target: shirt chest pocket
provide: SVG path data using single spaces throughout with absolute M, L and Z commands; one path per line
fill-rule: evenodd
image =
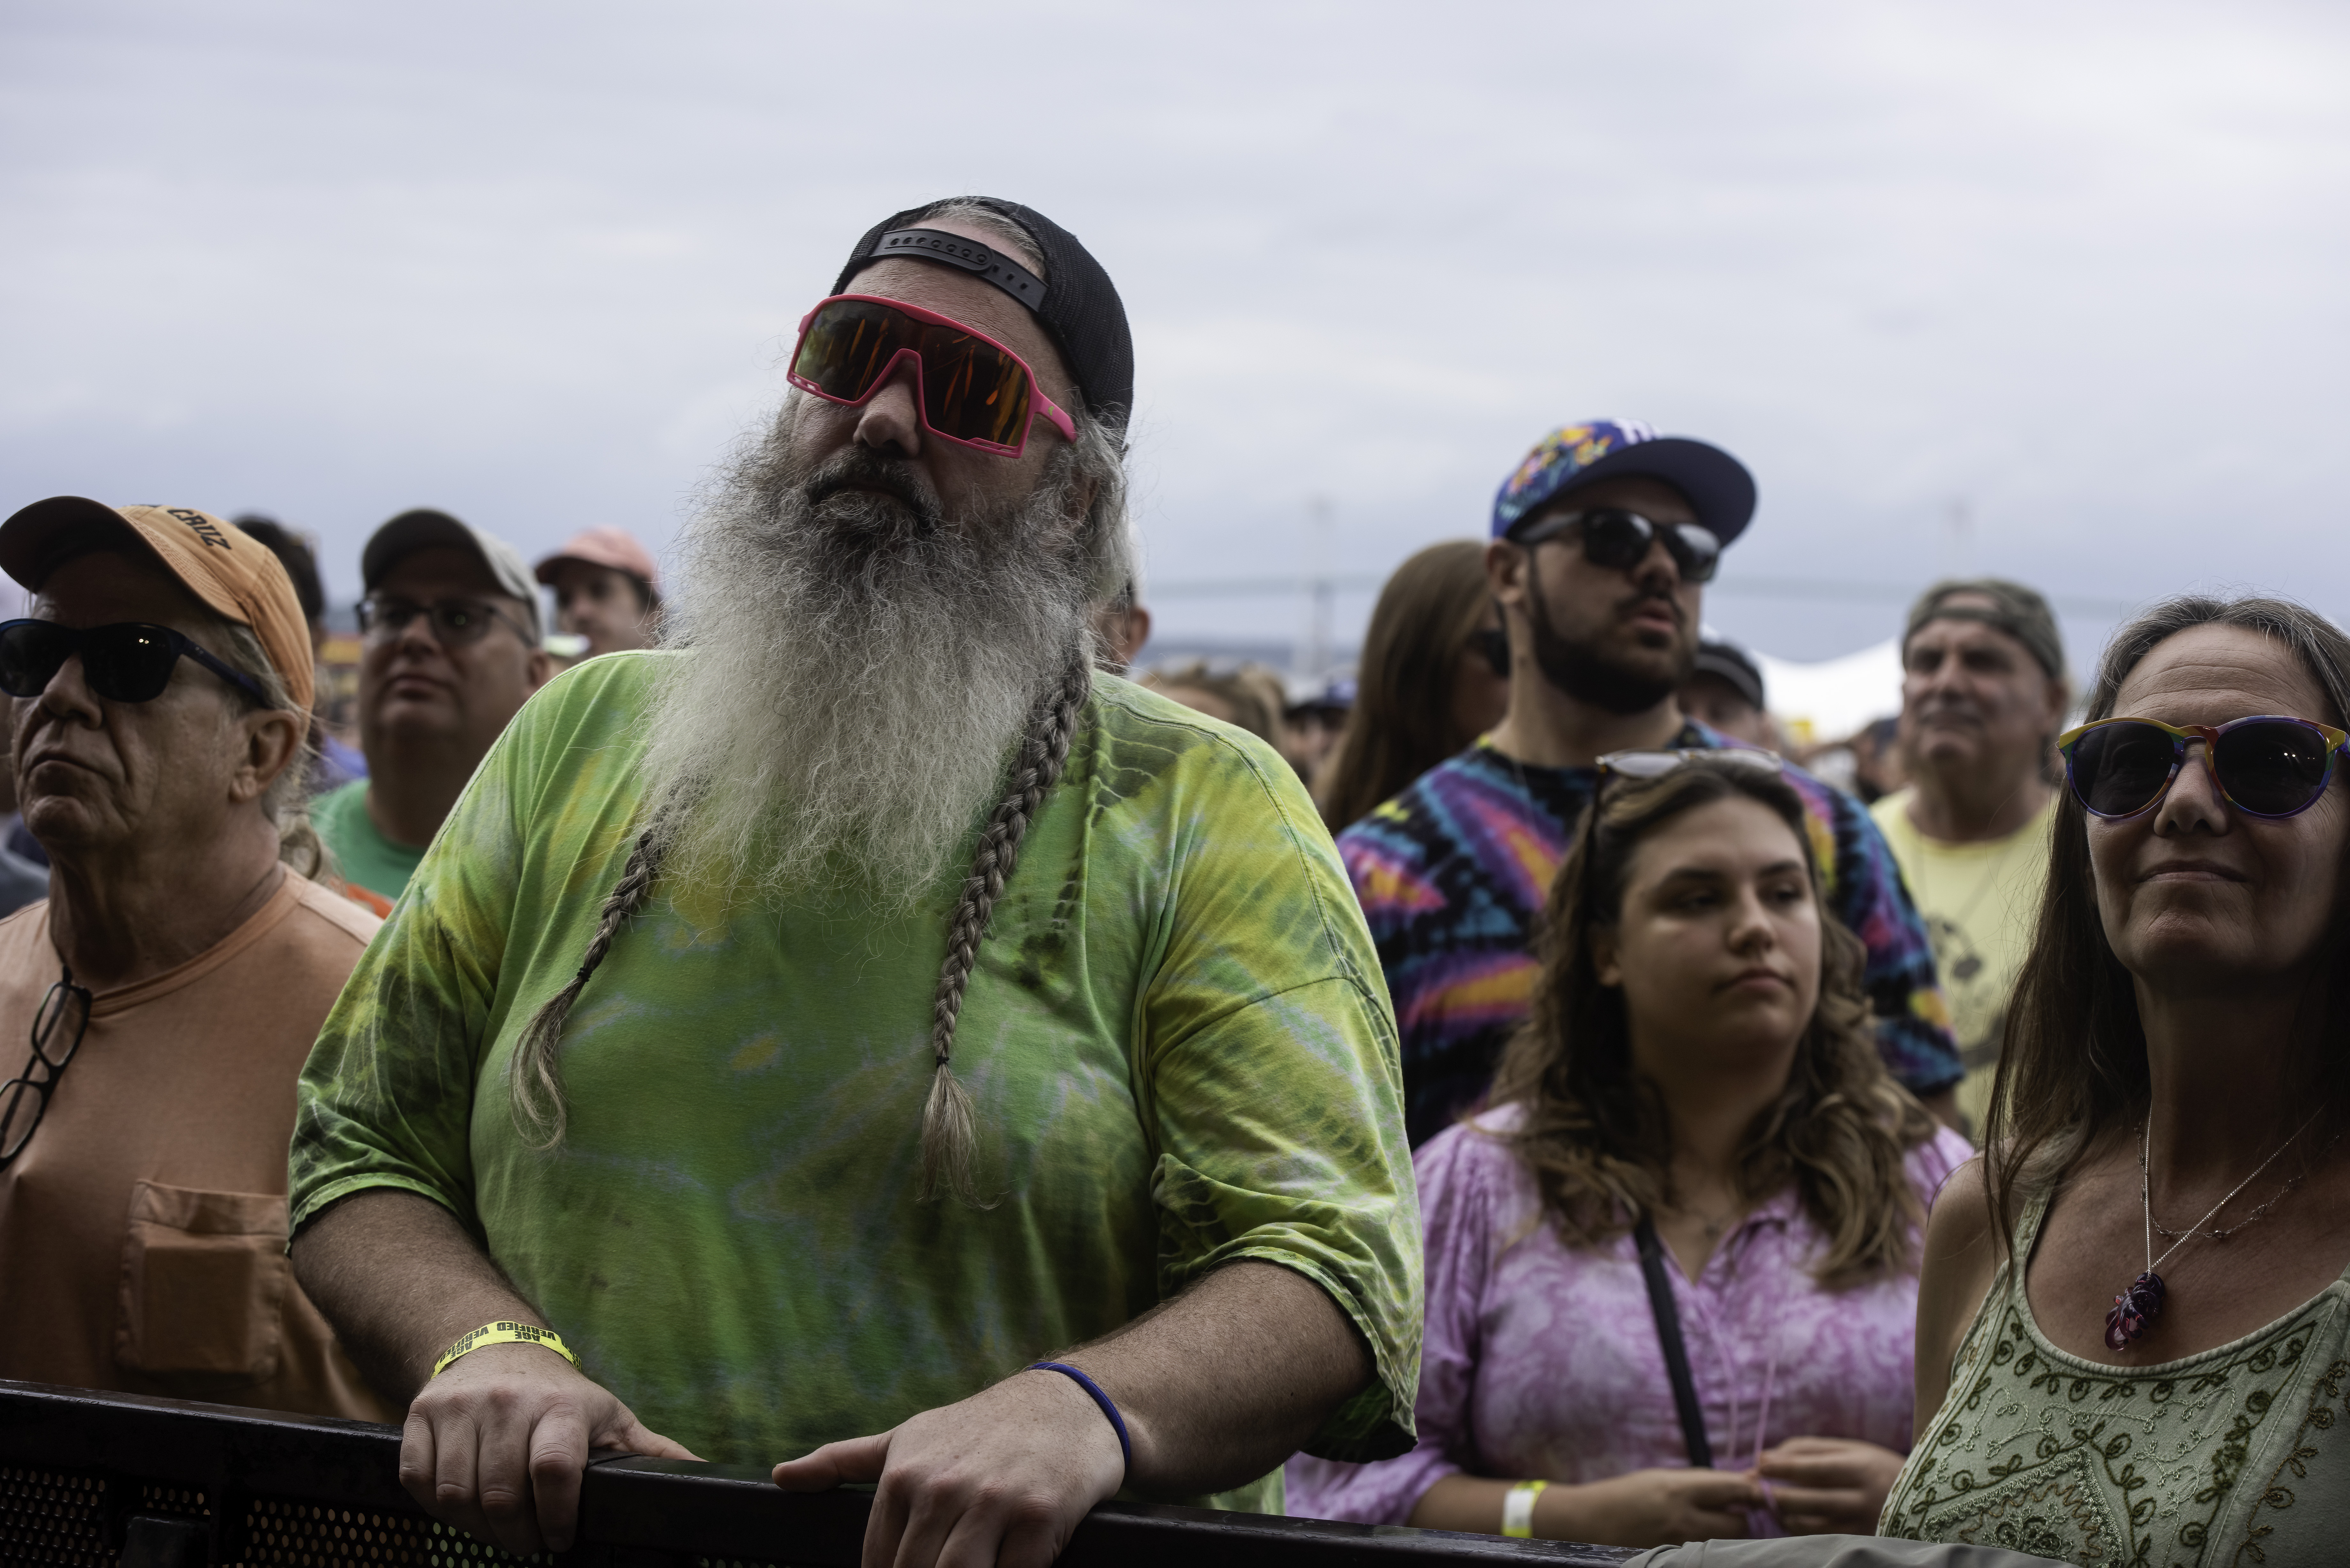
M 287 1208 L 284 1196 L 195 1190 L 141 1180 L 133 1187 L 123 1259 L 115 1355 L 121 1367 L 152 1376 L 224 1387 L 264 1380 L 274 1375 L 279 1362 L 284 1303 L 291 1282 L 286 1257 Z

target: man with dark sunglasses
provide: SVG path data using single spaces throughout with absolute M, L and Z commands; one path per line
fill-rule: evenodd
M 368 775 L 318 797 L 313 815 L 349 880 L 389 901 L 397 900 L 435 833 L 484 756 L 525 701 L 555 671 L 541 644 L 538 594 L 531 574 L 514 546 L 443 512 L 418 508 L 393 517 L 376 531 L 362 553 L 361 657 L 357 714 Z
M 28 618 L 0 624 L 0 689 L 10 701 L 14 770 L 26 821 L 51 857 L 48 898 L 0 923 L 0 1377 L 380 1420 L 390 1417 L 289 1273 L 284 1153 L 294 1126 L 296 1080 L 323 1020 L 379 921 L 317 879 L 326 871 L 300 811 L 314 670 L 305 617 L 286 572 L 262 544 L 205 512 L 58 497 L 24 508 L 0 524 L 0 567 L 36 596 Z
M 868 232 L 801 327 L 784 410 L 736 455 L 684 532 L 667 601 L 674 644 L 581 661 L 535 699 L 479 769 L 317 1044 L 293 1151 L 300 1275 L 409 1409 L 402 1480 L 422 1506 L 518 1553 L 570 1545 L 580 1471 L 593 1449 L 767 1464 L 793 1490 L 878 1482 L 864 1557 L 870 1568 L 1048 1563 L 1091 1505 L 1119 1492 L 1275 1511 L 1292 1449 L 1360 1459 L 1408 1449 L 1420 1334 L 1419 1234 L 1386 1000 L 1343 870 L 1298 778 L 1263 741 L 1101 672 L 1094 612 L 1133 579 L 1122 456 L 1135 369 L 1123 304 L 1076 237 L 1024 205 L 972 199 L 901 212 Z
M 1746 469 L 1724 451 L 1629 421 L 1593 421 L 1545 435 L 1497 493 L 1486 566 L 1510 646 L 1510 706 L 1502 725 L 1341 835 L 1339 843 L 1381 956 L 1401 1035 L 1410 1138 L 1417 1146 L 1481 1104 L 1501 1050 L 1524 1015 L 1535 971 L 1530 937 L 1569 836 L 1595 786 L 1596 758 L 1609 753 L 1739 744 L 1684 714 L 1676 698 L 1697 667 L 1702 587 L 1752 517 L 1756 492 Z M 1832 906 L 1868 948 L 1865 984 L 1876 1009 L 1880 1049 L 1898 1077 L 1948 1120 L 1960 1070 L 1926 934 L 1877 829 L 1859 803 L 1792 767 L 1785 774 L 1811 810 Z

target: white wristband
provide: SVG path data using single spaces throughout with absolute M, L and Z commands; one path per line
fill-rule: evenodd
M 1505 1495 L 1502 1532 L 1504 1537 L 1531 1540 L 1533 1533 L 1533 1517 L 1536 1497 L 1550 1484 L 1546 1480 L 1533 1480 L 1517 1482 Z

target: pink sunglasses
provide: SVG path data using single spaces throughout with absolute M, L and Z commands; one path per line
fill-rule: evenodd
M 924 429 L 940 439 L 1004 456 L 1018 457 L 1024 448 L 1034 419 L 1040 414 L 1072 442 L 1076 435 L 1072 417 L 1042 393 L 1031 367 L 1014 352 L 954 319 L 877 296 L 844 295 L 823 299 L 802 321 L 787 379 L 791 384 L 836 404 L 860 406 L 889 382 L 901 358 L 913 357 L 917 400 Z

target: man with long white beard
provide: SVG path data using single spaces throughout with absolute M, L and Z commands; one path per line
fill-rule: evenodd
M 380 1386 L 410 1405 L 401 1478 L 434 1513 L 518 1552 L 567 1545 L 588 1450 L 772 1462 L 786 1488 L 879 1480 L 868 1568 L 1043 1567 L 1090 1505 L 1118 1492 L 1277 1509 L 1279 1463 L 1293 1449 L 1366 1459 L 1409 1447 L 1420 1321 L 1418 1223 L 1392 1018 L 1345 873 L 1295 774 L 1263 743 L 1109 676 L 1095 676 L 1088 610 L 1132 576 L 1120 453 L 1133 366 L 1123 308 L 1106 274 L 1071 235 L 1024 206 L 975 199 L 903 212 L 870 232 L 802 327 L 781 417 L 718 483 L 685 540 L 670 652 L 615 654 L 568 671 L 527 707 L 482 767 L 328 1022 L 305 1076 L 292 1159 L 296 1272 Z

